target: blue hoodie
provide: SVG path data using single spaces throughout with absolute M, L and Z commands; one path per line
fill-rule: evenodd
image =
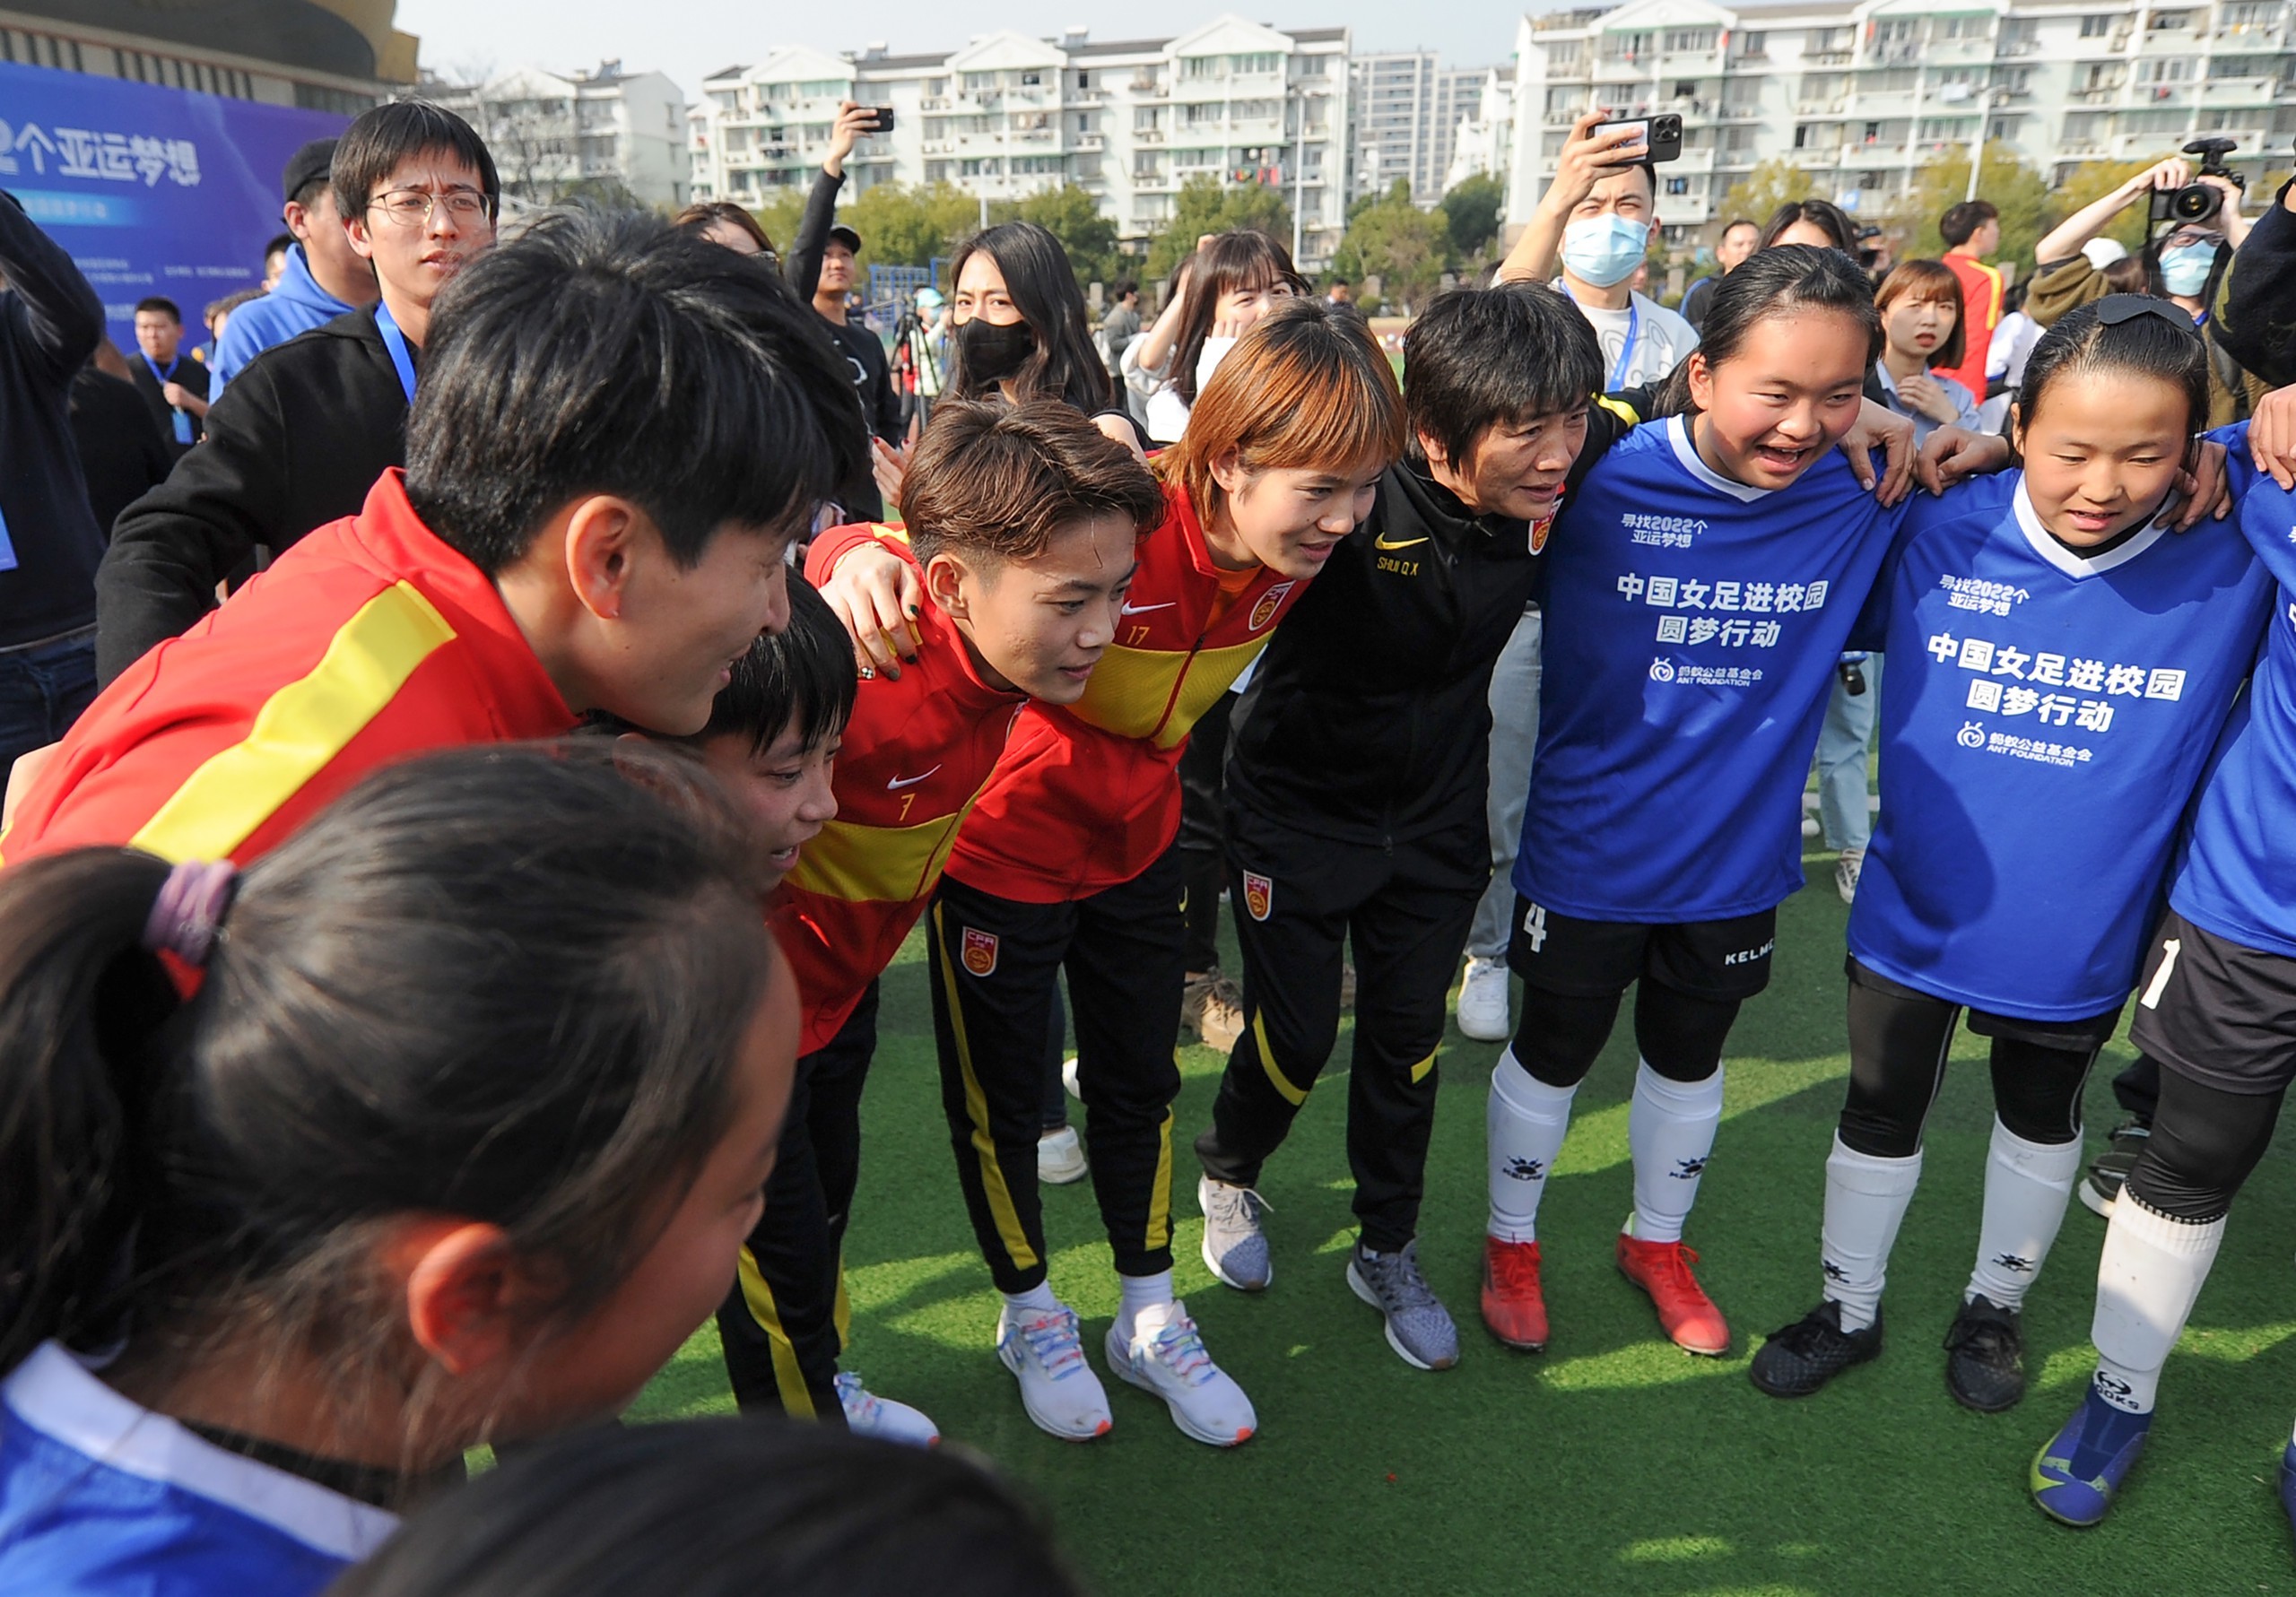
M 266 294 L 231 312 L 212 359 L 210 402 L 257 354 L 356 308 L 333 296 L 317 283 L 309 272 L 303 245 L 297 243 L 289 247 L 281 281 Z

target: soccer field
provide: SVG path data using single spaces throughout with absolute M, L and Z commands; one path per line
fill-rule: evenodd
M 1752 1349 L 1815 1301 L 1823 1164 L 1844 1078 L 1842 923 L 1829 855 L 1809 855 L 1811 885 L 1782 908 L 1774 985 L 1744 1011 L 1731 1041 L 1726 1118 L 1687 1237 L 1738 1341 L 1727 1359 L 1693 1359 L 1661 1340 L 1647 1301 L 1613 1269 L 1611 1239 L 1631 1204 L 1625 1119 L 1635 1053 L 1625 1022 L 1587 1086 L 1540 1215 L 1554 1340 L 1544 1355 L 1513 1354 L 1488 1339 L 1475 1313 L 1484 1200 L 1483 1107 L 1494 1047 L 1448 1034 L 1421 1242 L 1426 1273 L 1461 1325 L 1464 1358 L 1451 1372 L 1419 1373 L 1396 1359 L 1341 1275 L 1352 1229 L 1343 1136 L 1347 1039 L 1264 1181 L 1276 1271 L 1270 1291 L 1252 1298 L 1213 1283 L 1199 1260 L 1193 1150 L 1222 1061 L 1190 1046 L 1174 1132 L 1178 1280 L 1215 1357 L 1245 1384 L 1263 1421 L 1255 1441 L 1223 1454 L 1183 1438 L 1155 1399 L 1109 1379 L 1115 1430 L 1089 1445 L 1059 1443 L 1031 1427 L 991 1346 L 997 1302 L 966 1225 L 938 1099 L 919 939 L 885 978 L 883 1042 L 865 1104 L 865 1165 L 848 1252 L 853 1368 L 1023 1482 L 1097 1591 L 1141 1594 L 1236 1593 L 2109 1593 L 2296 1592 L 2296 1566 L 2272 1483 L 2296 1402 L 2296 1182 L 2278 1149 L 2243 1193 L 2214 1272 L 2165 1382 L 2160 1420 L 2123 1503 L 2101 1529 L 2076 1532 L 2043 1519 L 2023 1489 L 2030 1459 L 2080 1394 L 2101 1223 L 2076 1203 L 2025 1319 L 2033 1389 L 2020 1410 L 1989 1418 L 1961 1410 L 1944 1392 L 1941 1343 L 1971 1263 L 1991 1109 L 1980 1044 L 1964 1035 L 1929 1130 L 1926 1177 L 1892 1260 L 1884 1356 L 1797 1404 L 1764 1397 L 1745 1378 Z M 1117 1297 L 1088 1183 L 1047 1192 L 1054 1289 L 1081 1312 L 1093 1367 Z M 650 1387 L 637 1412 L 650 1419 L 730 1410 L 711 1326 Z M 2100 1063 L 2087 1100 L 2092 1147 L 2118 1116 L 2106 1080 L 2130 1055 L 2118 1044 Z

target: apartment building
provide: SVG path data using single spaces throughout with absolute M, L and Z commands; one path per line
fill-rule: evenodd
M 1880 215 L 1931 161 L 1984 139 L 2005 143 L 2057 184 L 2085 161 L 2159 157 L 2201 135 L 2237 139 L 2232 164 L 2248 175 L 2254 196 L 2266 169 L 2285 169 L 2296 126 L 2296 10 L 2287 0 L 2203 0 L 2183 4 L 2033 4 L 2027 0 L 1866 0 L 1851 6 L 1815 0 L 1728 7 L 1703 0 L 1628 0 L 1628 4 L 1522 17 L 1518 26 L 1509 216 L 1527 217 L 1550 178 L 1568 125 L 1592 104 L 1625 115 L 1680 113 L 1685 125 L 1683 159 L 1659 169 L 1658 212 L 1669 239 L 1683 240 L 1712 219 L 1728 188 L 1764 160 L 1785 159 L 1812 172 L 1823 192 L 1857 214 Z
M 689 121 L 694 197 L 757 204 L 781 189 L 811 184 L 840 99 L 894 108 L 894 130 L 865 140 L 848 164 L 849 194 L 880 182 L 948 183 L 994 202 L 1071 183 L 1091 193 L 1126 240 L 1147 239 L 1169 221 L 1178 187 L 1196 176 L 1279 187 L 1294 211 L 1302 260 L 1320 263 L 1344 231 L 1350 91 L 1347 29 L 1279 30 L 1229 15 L 1173 39 L 1094 41 L 1081 29 L 1050 40 L 1004 30 L 978 37 L 955 52 L 898 56 L 881 44 L 845 56 L 796 45 L 709 77 Z
M 686 204 L 690 191 L 686 103 L 683 91 L 660 72 L 625 72 L 620 60 L 608 60 L 593 72 L 562 74 L 528 66 L 498 76 L 484 84 L 459 85 L 426 78 L 419 93 L 464 116 L 489 143 L 509 201 L 539 205 L 551 204 L 588 186 L 617 185 L 645 204 L 673 211 Z
M 1482 105 L 1495 69 L 1444 67 L 1434 51 L 1360 54 L 1351 59 L 1352 133 L 1350 140 L 1352 192 L 1357 195 L 1386 193 L 1398 178 L 1408 180 L 1414 204 L 1431 207 L 1447 189 L 1460 123 L 1480 120 Z

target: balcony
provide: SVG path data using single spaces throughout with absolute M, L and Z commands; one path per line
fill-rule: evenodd
M 1804 53 L 1799 58 L 1807 66 L 1847 66 L 1852 65 L 1856 59 L 1854 50 L 1842 49 Z
M 1166 135 L 1162 129 L 1152 128 L 1136 128 L 1133 130 L 1132 137 L 1134 143 L 1156 144 L 1165 142 Z
M 2271 77 L 2246 77 L 2238 79 L 2211 78 L 2202 82 L 2200 104 L 2206 107 L 2248 106 L 2270 106 L 2275 103 L 2277 82 Z
M 1072 151 L 1082 152 L 1091 152 L 1102 151 L 1105 146 L 1104 135 L 1098 134 L 1080 135 L 1071 141 L 1069 147 Z
M 2068 104 L 2078 106 L 2106 106 L 2117 104 L 2122 96 L 2124 85 L 2120 83 L 2112 83 L 2073 91 L 2067 97 Z
M 1843 113 L 1848 102 L 1846 97 L 1838 96 L 1830 99 L 1796 100 L 1795 108 L 1796 116 L 1819 116 L 1838 115 Z

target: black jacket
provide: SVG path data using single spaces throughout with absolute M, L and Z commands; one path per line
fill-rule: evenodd
M 406 400 L 370 308 L 349 313 L 260 354 L 231 379 L 207 414 L 205 439 L 178 462 L 167 481 L 121 514 L 96 577 L 99 681 L 107 684 L 154 645 L 183 632 L 214 605 L 214 588 L 263 547 L 276 554 L 317 526 L 358 512 L 373 483 L 387 468 L 404 464 Z
M 1234 721 L 1227 777 L 1229 800 L 1278 825 L 1352 846 L 1385 846 L 1459 825 L 1482 825 L 1487 796 L 1491 675 L 1498 657 L 1533 597 L 1542 561 L 1527 523 L 1475 516 L 1415 464 L 1404 462 L 1384 473 L 1373 508 L 1277 628 Z M 1625 420 L 1599 405 L 1590 414 L 1587 440 L 1567 482 L 1566 495 L 1628 425 Z
M 108 374 L 90 364 L 76 376 L 70 393 L 70 416 L 89 500 L 100 533 L 106 535 L 121 511 L 169 476 L 174 456 L 152 422 L 145 400 L 130 380 Z
M 193 444 L 176 442 L 175 411 L 165 399 L 162 384 L 153 367 L 138 352 L 130 358 L 130 380 L 143 399 L 152 423 L 165 445 L 170 460 L 179 458 Z M 208 398 L 211 385 L 209 370 L 187 353 L 178 356 L 173 381 L 204 401 Z M 194 443 L 203 436 L 203 419 L 185 413 Z
M 2270 207 L 2257 219 L 2232 259 L 2225 291 L 2210 327 L 2215 341 L 2239 367 L 2274 388 L 2296 381 L 2296 216 L 2286 208 L 2290 184 L 2283 184 Z
M 865 324 L 836 324 L 823 317 L 822 325 L 832 346 L 850 369 L 865 424 L 874 435 L 897 446 L 902 441 L 903 420 L 883 346 Z M 818 288 L 822 261 L 844 178 L 823 169 L 818 173 L 784 265 L 785 278 L 801 299 L 810 305 Z M 849 520 L 882 519 L 885 510 L 872 472 L 866 471 L 847 486 L 838 495 Z
M 43 233 L 10 195 L 0 196 L 0 512 L 16 558 L 14 568 L 0 571 L 0 647 L 38 641 L 84 628 L 95 619 L 94 577 L 104 545 L 89 503 L 68 419 L 68 395 L 74 378 L 104 335 L 102 302 L 64 249 Z

